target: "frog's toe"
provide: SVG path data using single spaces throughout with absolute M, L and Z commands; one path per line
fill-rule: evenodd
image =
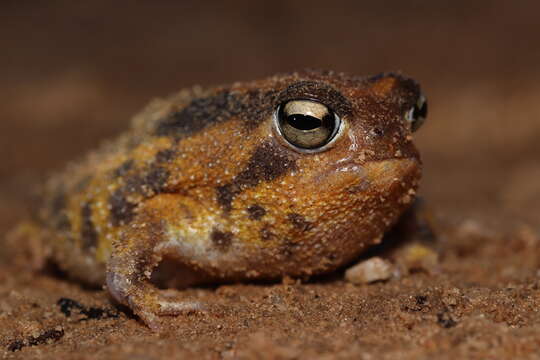
M 176 316 L 189 313 L 204 311 L 205 308 L 202 303 L 196 301 L 182 300 L 177 298 L 173 299 L 158 293 L 152 297 L 129 299 L 129 301 L 134 312 L 146 325 L 154 331 L 159 332 L 163 326 L 164 317 L 169 316 Z
M 170 315 L 174 316 L 188 313 L 205 311 L 206 309 L 203 303 L 198 301 L 194 301 L 176 300 L 172 298 L 163 296 L 158 300 L 159 308 L 158 313 L 162 316 Z
M 156 332 L 160 332 L 163 328 L 163 326 L 162 319 L 154 313 L 150 311 L 146 311 L 142 310 L 142 311 L 137 312 L 137 314 L 142 321 L 153 331 Z
M 158 290 L 153 285 L 148 282 L 133 283 L 124 278 L 113 273 L 109 272 L 107 276 L 109 293 L 120 303 L 123 303 L 130 307 L 137 316 L 154 331 L 159 331 L 161 326 L 162 316 L 175 316 L 188 313 L 204 311 L 205 307 L 201 302 L 183 299 L 181 292 L 170 290 Z
M 136 315 L 152 330 L 159 333 L 162 330 L 164 322 L 166 321 L 165 316 L 175 316 L 188 313 L 204 311 L 204 307 L 202 303 L 195 301 L 190 301 L 167 299 L 159 297 L 156 300 L 155 304 L 146 304 L 143 306 L 134 306 L 133 309 Z

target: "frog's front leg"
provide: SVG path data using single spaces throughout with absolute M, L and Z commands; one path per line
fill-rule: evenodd
M 159 330 L 160 324 L 159 316 L 170 315 L 177 315 L 185 312 L 201 310 L 203 306 L 198 302 L 181 299 L 167 295 L 167 291 L 158 289 L 150 280 L 153 270 L 161 261 L 163 257 L 174 251 L 166 245 L 167 239 L 165 233 L 166 220 L 163 216 L 166 212 L 171 213 L 169 198 L 165 195 L 161 198 L 153 200 L 151 205 L 145 204 L 138 212 L 136 216 L 113 243 L 113 249 L 107 267 L 107 287 L 112 296 L 119 302 L 130 307 L 152 330 Z

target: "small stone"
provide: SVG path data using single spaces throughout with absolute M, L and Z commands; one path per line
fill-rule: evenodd
M 365 284 L 380 281 L 388 280 L 392 275 L 394 271 L 394 266 L 390 262 L 379 257 L 373 257 L 355 265 L 347 270 L 345 273 L 345 279 L 354 284 Z
M 400 250 L 397 255 L 396 258 L 397 263 L 401 265 L 409 272 L 421 270 L 429 273 L 433 273 L 437 272 L 439 265 L 439 257 L 436 251 L 429 247 L 419 243 L 412 243 Z

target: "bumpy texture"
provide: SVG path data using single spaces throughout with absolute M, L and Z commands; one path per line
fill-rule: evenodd
M 110 292 L 118 301 L 129 306 L 152 328 L 159 327 L 158 316 L 199 308 L 200 304 L 164 296 L 150 281 L 153 270 L 165 257 L 178 267 L 168 267 L 169 278 L 229 280 L 307 276 L 331 271 L 353 259 L 366 248 L 379 242 L 385 232 L 413 200 L 420 175 L 419 155 L 412 142 L 410 125 L 403 117 L 417 102 L 421 92 L 414 81 L 395 74 L 382 74 L 368 79 L 330 72 L 306 71 L 204 90 L 198 88 L 182 91 L 166 99 L 155 100 L 135 118 L 128 132 L 51 179 L 46 186 L 34 227 L 46 244 L 54 261 L 74 277 L 95 284 L 107 283 Z M 288 145 L 275 128 L 274 116 L 279 105 L 294 99 L 314 99 L 334 111 L 342 120 L 341 131 L 331 146 L 320 152 L 303 152 Z

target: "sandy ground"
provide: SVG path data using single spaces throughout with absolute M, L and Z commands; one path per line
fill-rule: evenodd
M 46 6 L 5 0 L 0 6 L 2 55 L 0 59 L 0 155 L 0 246 L 7 231 L 24 217 L 30 190 L 49 173 L 123 130 L 131 116 L 148 100 L 196 83 L 206 85 L 252 79 L 305 67 L 329 68 L 361 75 L 390 70 L 401 70 L 420 81 L 430 101 L 429 120 L 416 137 L 426 165 L 421 193 L 434 213 L 438 232 L 436 247 L 440 255 L 436 271 L 419 271 L 397 279 L 357 287 L 344 281 L 342 272 L 306 283 L 287 281 L 281 284 L 243 284 L 191 289 L 187 293 L 209 304 L 209 312 L 171 318 L 165 333 L 154 334 L 127 311 L 114 306 L 105 292 L 85 288 L 54 271 L 35 273 L 16 267 L 0 252 L 0 356 L 9 359 L 109 358 L 130 359 L 187 358 L 224 359 L 371 359 L 540 358 L 540 65 L 538 6 L 531 2 L 488 1 L 441 4 L 419 1 L 370 5 L 275 1 L 258 4 L 246 2 L 201 5 L 163 2 L 158 6 L 119 2 L 112 9 L 108 2 L 50 2 Z

